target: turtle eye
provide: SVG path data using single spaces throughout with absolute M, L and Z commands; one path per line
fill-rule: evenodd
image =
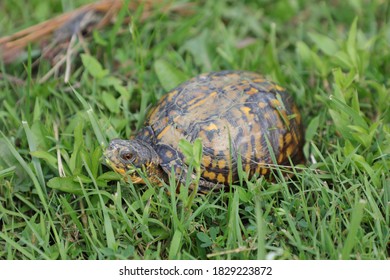
M 121 154 L 121 157 L 124 161 L 131 162 L 134 160 L 134 155 L 132 153 L 128 152 L 125 152 Z

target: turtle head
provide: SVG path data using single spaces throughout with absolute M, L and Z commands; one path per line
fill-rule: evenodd
M 113 139 L 109 144 L 108 148 L 105 150 L 104 155 L 106 163 L 118 173 L 125 176 L 125 181 L 128 177 L 134 183 L 145 183 L 139 174 L 140 171 L 145 172 L 145 174 L 151 182 L 157 183 L 161 183 L 163 172 L 160 166 L 160 161 L 159 157 L 150 144 L 137 139 L 127 140 L 117 139 Z

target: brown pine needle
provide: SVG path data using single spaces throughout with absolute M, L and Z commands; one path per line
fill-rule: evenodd
M 88 4 L 81 7 L 75 10 L 65 13 L 53 18 L 22 30 L 11 35 L 0 38 L 0 57 L 6 63 L 13 62 L 29 44 L 36 42 L 41 42 L 48 37 L 53 36 L 55 41 L 69 41 L 74 34 L 101 28 L 111 23 L 122 7 L 124 2 L 123 0 L 103 0 L 96 3 Z M 133 11 L 142 5 L 143 9 L 140 19 L 143 20 L 150 16 L 153 8 L 158 8 L 159 11 L 165 12 L 174 11 L 185 15 L 191 13 L 188 8 L 191 4 L 171 6 L 171 1 L 155 0 L 139 0 L 135 1 L 130 1 L 128 9 Z

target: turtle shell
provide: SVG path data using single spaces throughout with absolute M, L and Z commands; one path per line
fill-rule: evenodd
M 202 139 L 203 149 L 201 178 L 204 185 L 227 184 L 238 180 L 238 161 L 249 176 L 256 174 L 263 175 L 269 175 L 271 165 L 289 165 L 302 162 L 303 158 L 302 151 L 303 142 L 301 117 L 291 96 L 283 88 L 255 73 L 243 71 L 223 71 L 202 74 L 180 85 L 164 96 L 149 114 L 145 124 L 148 129 L 142 130 L 138 137 L 151 143 L 161 160 L 161 167 L 169 174 L 173 169 L 177 175 L 186 174 L 187 168 L 184 162 L 184 157 L 178 146 L 180 139 L 184 138 L 191 142 L 198 138 Z

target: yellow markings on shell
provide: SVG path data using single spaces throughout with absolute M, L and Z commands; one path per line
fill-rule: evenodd
M 210 178 L 208 179 L 213 180 L 217 177 L 215 173 L 213 172 L 204 171 L 203 173 L 203 177 Z
M 291 145 L 287 147 L 286 153 L 286 157 L 288 157 L 292 155 L 294 148 L 294 147 L 295 146 Z
M 270 120 L 271 118 L 271 114 L 269 112 L 265 112 L 263 115 L 263 116 L 266 120 Z
M 278 157 L 277 162 L 280 163 L 283 161 L 285 155 L 282 153 L 280 153 Z
M 255 94 L 259 92 L 255 87 L 251 87 L 250 90 L 245 92 L 246 94 L 251 95 Z
M 225 176 L 224 178 L 223 174 L 219 173 L 221 174 L 218 174 L 217 179 L 217 181 L 221 183 L 225 183 Z
M 285 138 L 285 142 L 287 146 L 288 145 L 291 143 L 292 137 L 291 133 L 287 133 L 284 138 Z
M 183 116 L 179 114 L 180 115 L 177 115 L 174 119 L 173 117 L 173 121 L 174 123 L 178 123 L 179 121 Z
M 299 124 L 301 123 L 301 116 L 296 106 L 294 105 L 292 109 L 293 113 L 294 113 L 296 122 Z
M 258 83 L 264 83 L 265 81 L 265 79 L 263 78 L 256 78 L 258 79 L 253 79 L 253 82 Z
M 300 135 L 299 132 L 295 131 L 292 133 L 293 141 L 294 144 L 300 143 L 299 142 L 300 139 L 297 138 L 301 136 Z
M 251 118 L 250 114 L 251 108 L 246 106 L 243 106 L 240 108 L 242 112 L 244 112 L 245 115 L 247 119 Z
M 210 156 L 206 155 L 207 156 L 203 156 L 202 159 L 202 163 L 204 167 L 207 167 L 211 165 L 212 160 Z
M 145 137 L 150 135 L 150 134 L 149 130 L 146 130 L 146 128 L 143 132 L 143 136 L 145 136 Z
M 251 168 L 250 164 L 245 164 L 245 172 L 249 174 Z
M 261 169 L 262 165 L 260 164 L 258 164 L 255 170 L 256 175 L 257 174 L 260 174 Z
M 283 149 L 282 148 L 284 145 L 284 139 L 283 134 L 280 134 L 279 137 L 278 141 L 279 143 L 279 149 Z
M 273 85 L 276 90 L 279 91 L 284 91 L 286 90 L 282 87 L 276 84 Z
M 218 128 L 214 123 L 210 123 L 209 125 L 204 127 L 205 130 L 208 131 L 214 130 L 218 130 Z
M 226 78 L 230 78 L 235 79 L 240 78 L 240 76 L 238 74 L 234 73 L 229 73 L 225 75 Z
M 266 175 L 268 173 L 268 169 L 267 168 L 263 168 L 261 171 L 262 176 L 263 175 Z
M 161 139 L 171 128 L 171 126 L 167 125 L 169 126 L 167 126 L 158 134 L 157 139 Z
M 267 84 L 267 91 L 284 91 L 286 90 L 282 87 L 276 84 L 272 83 L 271 82 L 268 86 Z
M 211 93 L 206 97 L 209 98 L 214 98 L 217 94 L 217 92 L 215 91 Z
M 218 162 L 218 166 L 220 169 L 224 169 L 226 166 L 227 162 L 226 161 L 222 159 L 223 160 L 219 160 Z
M 232 182 L 232 177 L 231 162 L 229 165 L 229 171 L 227 176 L 228 180 L 228 183 L 231 184 Z
M 178 92 L 178 90 L 173 90 L 175 91 L 170 91 L 172 92 L 168 93 L 167 100 L 169 102 L 171 102 L 173 98 Z
M 188 102 L 187 103 L 188 106 L 195 104 L 205 97 L 205 93 L 203 92 L 196 92 L 198 93 L 193 93 L 196 97 L 191 100 Z
M 149 121 L 150 120 L 155 119 L 155 117 L 157 113 L 158 109 L 157 111 L 155 107 L 154 109 L 149 112 L 147 117 Z
M 267 105 L 267 103 L 263 102 L 259 102 L 258 105 L 261 109 L 265 108 Z
M 299 113 L 295 113 L 295 118 L 297 123 L 300 124 L 301 122 L 301 115 Z
M 215 97 L 217 94 L 217 92 L 213 92 L 211 93 L 206 97 L 200 100 L 194 104 L 189 107 L 188 110 L 190 111 L 197 107 L 198 107 L 202 105 L 208 101 L 208 99 Z
M 168 150 L 165 152 L 166 157 L 170 159 L 173 158 L 173 155 L 172 151 Z
M 278 101 L 280 100 L 275 99 L 271 99 L 273 100 L 270 100 L 270 103 L 273 108 L 276 108 L 280 106 L 282 104 Z

